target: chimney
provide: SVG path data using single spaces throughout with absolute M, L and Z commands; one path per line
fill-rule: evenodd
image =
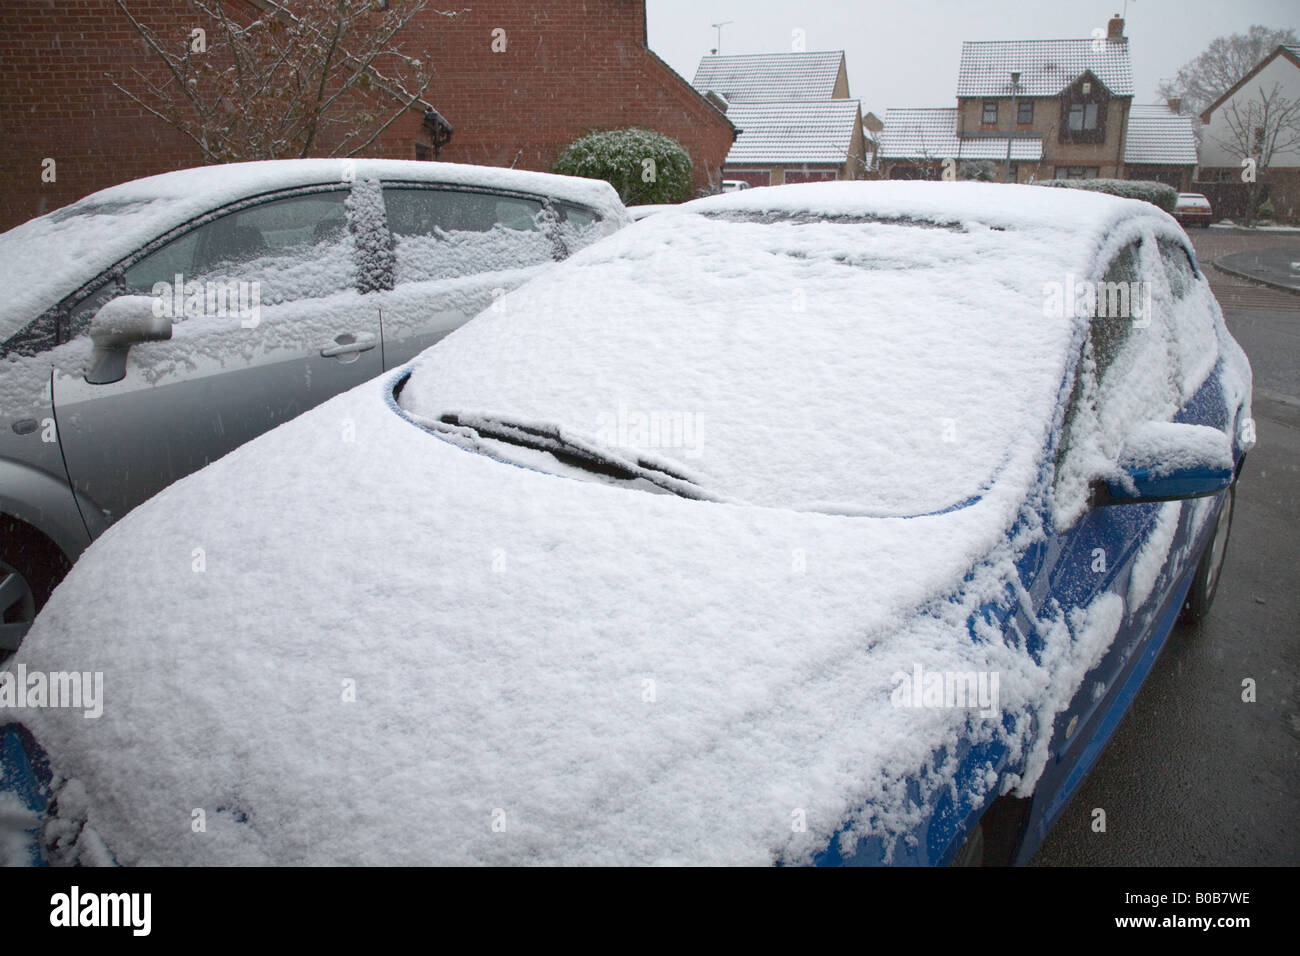
M 1181 112 L 1182 98 L 1178 97 L 1168 98 L 1168 106 L 1171 111 L 1176 114 L 1180 114 Z
M 1108 23 L 1108 31 L 1107 35 L 1108 39 L 1121 39 L 1124 37 L 1123 30 L 1125 21 L 1116 13 Z

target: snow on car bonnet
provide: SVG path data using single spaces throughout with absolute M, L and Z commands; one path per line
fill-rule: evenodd
M 951 508 L 981 495 L 1012 461 L 1043 448 L 1074 332 L 1073 320 L 1044 317 L 1044 283 L 1090 267 L 1089 228 L 1115 209 L 1095 197 L 1007 187 L 969 190 L 947 184 L 841 184 L 754 191 L 697 202 L 614 236 L 501 302 L 421 358 L 401 397 L 403 408 L 426 419 L 466 422 L 485 418 L 562 429 L 565 436 L 612 453 L 659 463 L 689 480 L 702 497 L 833 513 L 918 514 Z M 1077 225 L 1063 231 L 1061 215 Z

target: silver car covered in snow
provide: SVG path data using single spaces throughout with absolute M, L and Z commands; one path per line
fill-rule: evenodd
M 405 362 L 555 260 L 631 221 L 611 186 L 601 181 L 482 167 L 422 162 L 319 159 L 234 164 L 168 173 L 112 187 L 0 235 L 7 280 L 0 313 L 0 656 L 17 646 L 36 612 L 81 550 L 116 519 L 173 481 L 332 396 Z

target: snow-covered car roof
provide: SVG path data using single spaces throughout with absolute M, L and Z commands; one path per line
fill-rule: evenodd
M 59 805 L 86 825 L 63 856 L 88 862 L 106 844 L 120 863 L 807 863 L 839 832 L 849 852 L 863 834 L 882 836 L 888 848 L 918 825 L 931 795 L 958 786 L 978 800 L 1005 781 L 992 765 L 958 782 L 957 740 L 1003 746 L 1029 789 L 1047 762 L 1048 728 L 1116 633 L 1112 604 L 1072 632 L 1060 608 L 1044 608 L 1037 648 L 969 624 L 980 608 L 1004 595 L 1017 552 L 1044 537 L 1041 525 L 1024 521 L 1055 420 L 1077 322 L 1043 316 L 1043 276 L 1091 269 L 1097 254 L 1155 207 L 1106 196 L 1023 187 L 927 184 L 821 184 L 711 198 L 618 232 L 510 294 L 396 375 L 365 383 L 268 433 L 166 490 L 122 519 L 84 554 L 38 618 L 13 664 L 35 672 L 103 672 L 102 717 L 59 706 L 20 712 L 68 784 Z M 594 435 L 596 404 L 607 414 L 606 447 L 629 454 L 618 415 L 701 412 L 702 485 L 754 504 L 647 493 L 503 463 L 448 441 L 419 421 L 462 403 L 472 412 L 539 418 Z M 967 480 L 930 445 L 991 481 L 970 504 L 916 517 L 861 517 L 792 508 L 817 495 L 845 501 L 844 456 L 862 469 L 853 505 L 889 511 L 906 488 L 880 461 L 922 486 L 927 504 L 965 493 Z M 1000 697 L 988 711 L 896 707 L 892 691 L 915 670 L 1000 675 Z M 821 214 L 943 218 L 959 228 L 910 223 L 798 223 L 809 208 Z M 730 217 L 775 209 L 797 218 L 760 224 Z M 650 448 L 644 456 L 693 463 L 687 451 Z M 194 808 L 205 810 L 205 831 L 189 827 Z
M 429 182 L 527 192 L 591 207 L 605 217 L 623 225 L 631 221 L 613 188 L 604 181 L 517 170 L 459 164 L 396 160 L 299 159 L 228 164 L 173 171 L 113 186 L 0 234 L 0 258 L 6 269 L 6 295 L 0 303 L 0 339 L 7 336 L 114 263 L 156 237 L 211 210 L 245 198 L 283 189 L 371 178 L 395 181 Z
M 1131 199 L 1104 194 L 1084 196 L 1063 189 L 1045 196 L 1043 186 L 970 182 L 882 181 L 863 182 L 831 181 L 726 193 L 692 201 L 681 208 L 708 210 L 778 211 L 828 216 L 863 216 L 887 219 L 908 219 L 938 223 L 969 223 L 1001 228 L 1040 228 L 1065 226 L 1077 238 L 1119 220 L 1156 212 L 1156 207 L 1144 208 Z

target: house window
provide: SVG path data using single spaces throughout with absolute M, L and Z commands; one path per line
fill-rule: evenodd
M 998 102 L 995 100 L 989 100 L 983 102 L 983 108 L 982 123 L 996 125 L 998 120 Z
M 1069 107 L 1068 124 L 1070 131 L 1093 131 L 1097 130 L 1098 108 L 1096 103 L 1076 103 Z
M 1023 100 L 1018 102 L 1017 124 L 1022 125 L 1029 125 L 1033 123 L 1034 104 L 1032 100 Z
M 1099 168 L 1095 167 L 1071 166 L 1057 166 L 1055 169 L 1055 179 L 1093 179 L 1098 178 Z

